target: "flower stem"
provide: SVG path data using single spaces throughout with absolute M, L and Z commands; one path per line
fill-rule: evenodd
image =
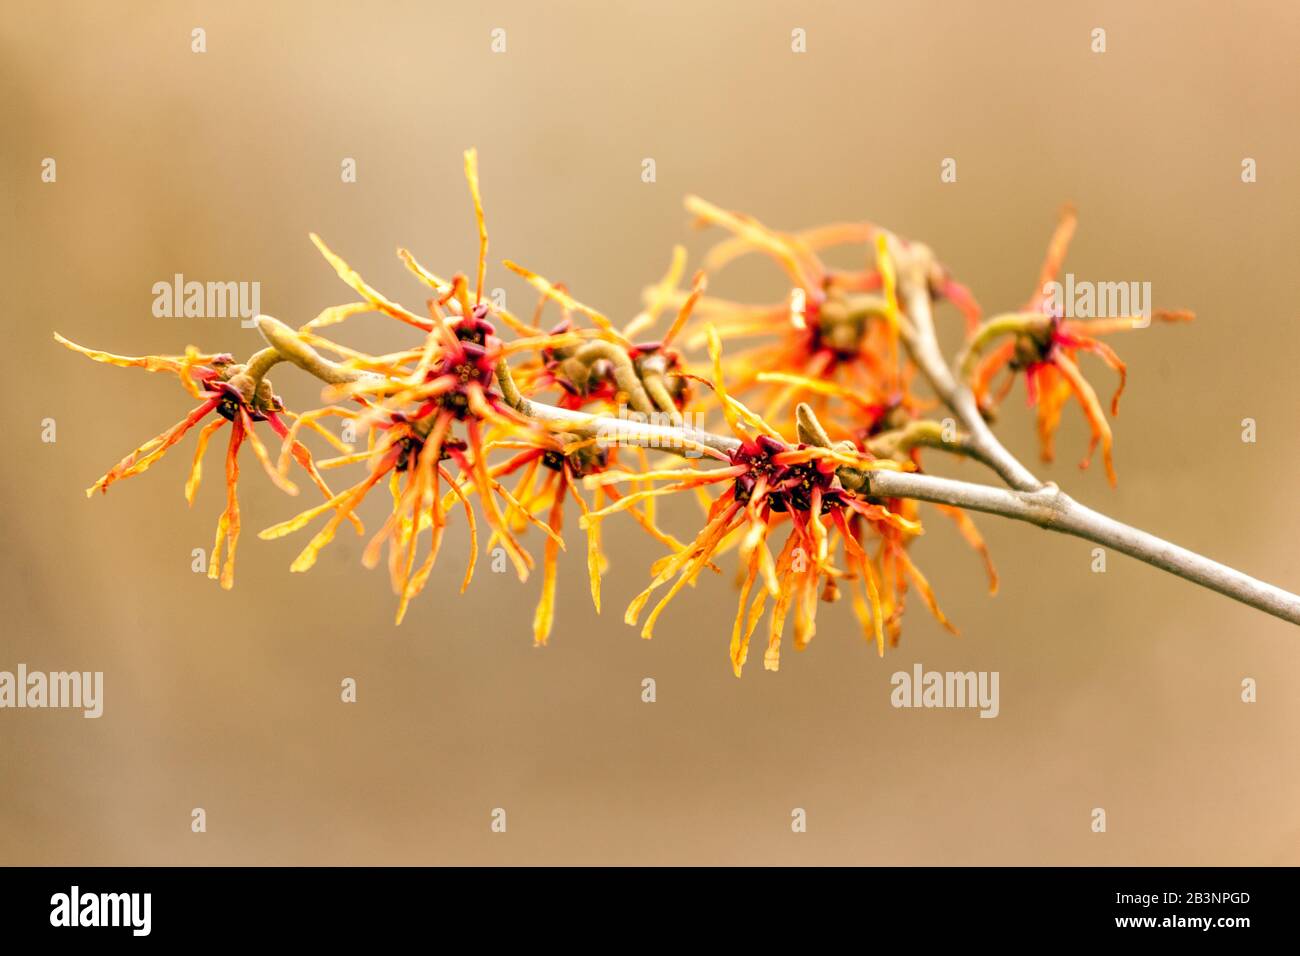
M 261 315 L 256 320 L 259 331 L 268 344 L 279 352 L 283 359 L 296 365 L 322 381 L 331 384 L 345 384 L 359 380 L 364 373 L 344 368 L 326 359 L 304 341 L 286 324 L 269 316 Z

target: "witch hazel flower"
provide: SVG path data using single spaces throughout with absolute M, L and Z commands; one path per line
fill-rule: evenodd
M 331 467 L 363 461 L 369 465 L 369 475 L 328 502 L 261 531 L 262 539 L 275 539 L 299 530 L 332 508 L 335 512 L 292 562 L 291 571 L 308 571 L 334 536 L 343 518 L 354 513 L 373 488 L 387 479 L 393 496 L 392 510 L 363 553 L 363 564 L 374 568 L 387 545 L 389 572 L 398 601 L 396 620 L 400 624 L 412 599 L 425 587 L 438 556 L 449 514 L 459 501 L 471 526 L 471 555 L 461 590 L 472 580 L 477 550 L 477 524 L 469 497 L 478 495 L 494 544 L 500 544 L 523 581 L 536 563 L 512 531 L 506 514 L 524 512 L 489 467 L 488 455 L 501 441 L 487 436 L 491 428 L 504 436 L 529 434 L 538 427 L 505 402 L 497 378 L 498 369 L 515 352 L 566 343 L 573 337 L 532 335 L 506 344 L 497 335 L 492 318 L 503 317 L 510 327 L 532 332 L 523 322 L 483 301 L 488 239 L 479 185 L 476 153 L 468 150 L 464 161 L 480 237 L 477 275 L 472 298 L 466 277 L 458 273 L 449 282 L 436 277 L 404 250 L 399 253 L 412 272 L 434 291 L 427 317 L 419 316 L 378 292 L 316 236 L 311 237 L 338 274 L 364 301 L 332 308 L 299 331 L 302 345 L 332 351 L 342 359 L 334 366 L 353 375 L 325 390 L 327 398 L 353 400 L 365 407 L 357 422 L 372 431 L 372 443 L 365 452 L 325 463 Z M 348 349 L 323 337 L 319 331 L 368 310 L 387 315 L 425 332 L 423 346 L 377 357 Z M 417 564 L 421 533 L 430 531 L 429 549 Z
M 678 422 L 692 394 L 677 341 L 705 287 L 704 272 L 696 272 L 690 293 L 680 300 L 676 316 L 662 335 L 652 339 L 641 338 L 643 333 L 658 322 L 659 316 L 672 299 L 685 265 L 685 249 L 677 247 L 666 275 L 656 287 L 656 293 L 641 312 L 619 330 L 606 315 L 574 298 L 566 287 L 508 260 L 504 264 L 540 292 L 542 297 L 533 325 L 540 321 L 542 305 L 554 301 L 562 310 L 562 319 L 548 332 L 558 343 L 541 349 L 534 360 L 523 363 L 512 373 L 523 395 L 536 396 L 553 387 L 559 390 L 558 406 L 571 409 L 600 408 L 613 413 L 625 408 L 645 415 L 658 414 Z M 574 315 L 586 316 L 593 328 L 580 329 Z
M 1118 483 L 1113 461 L 1113 433 L 1100 400 L 1078 365 L 1080 352 L 1093 353 L 1118 375 L 1118 382 L 1110 402 L 1110 415 L 1116 416 L 1127 379 L 1127 367 L 1110 345 L 1097 337 L 1146 327 L 1152 318 L 1166 322 L 1190 322 L 1194 314 L 1184 310 L 1155 310 L 1151 316 L 1123 316 L 1084 320 L 1065 318 L 1059 304 L 1046 289 L 1057 280 L 1078 220 L 1072 206 L 1065 206 L 1050 242 L 1034 293 L 1021 311 L 996 316 L 974 331 L 957 362 L 982 408 L 991 412 L 1008 393 L 1019 371 L 1024 373 L 1027 403 L 1037 409 L 1037 427 L 1043 461 L 1054 460 L 1054 439 L 1065 405 L 1074 397 L 1083 412 L 1091 433 L 1089 448 L 1079 467 L 1088 468 L 1094 451 L 1100 446 L 1107 477 L 1112 486 Z M 1009 372 L 1001 386 L 993 388 L 993 380 L 1003 371 Z
M 714 298 L 703 298 L 696 312 L 701 322 L 714 325 L 725 338 L 762 338 L 754 347 L 733 352 L 724 365 L 733 394 L 763 393 L 759 411 L 771 421 L 784 421 L 797 401 L 809 402 L 826 425 L 838 431 L 844 405 L 868 394 L 881 395 L 880 401 L 906 400 L 906 371 L 900 368 L 896 303 L 885 250 L 889 244 L 906 248 L 912 245 L 871 223 L 834 223 L 797 233 L 781 233 L 744 214 L 725 211 L 697 197 L 687 197 L 687 207 L 702 225 L 718 225 L 734 234 L 714 247 L 704 259 L 704 270 L 712 274 L 746 253 L 762 252 L 781 266 L 793 284 L 788 301 L 771 305 L 750 305 Z M 930 255 L 927 278 L 936 297 L 948 297 L 966 313 L 968 324 L 979 320 L 979 309 L 972 296 Z M 844 243 L 863 247 L 864 263 L 860 269 L 846 270 L 829 267 L 817 252 Z M 687 340 L 693 348 L 705 344 L 702 330 Z
M 263 422 L 282 439 L 289 439 L 289 451 L 328 500 L 333 497 L 306 448 L 291 438 L 281 415 L 290 414 L 260 371 L 256 357 L 247 365 L 236 363 L 228 353 L 205 355 L 190 347 L 184 356 L 123 356 L 86 348 L 55 333 L 55 341 L 99 363 L 173 373 L 197 404 L 183 419 L 139 446 L 87 489 L 88 498 L 96 492 L 105 493 L 114 482 L 144 473 L 201 422 L 208 421 L 199 432 L 190 473 L 183 490 L 186 501 L 192 505 L 202 477 L 202 458 L 212 436 L 229 422 L 230 434 L 225 461 L 227 506 L 219 518 L 207 577 L 218 580 L 223 589 L 233 588 L 236 551 L 242 526 L 237 491 L 240 449 L 246 441 L 273 484 L 292 496 L 299 491 L 273 464 L 254 426 Z
M 651 480 L 668 484 L 629 493 L 614 505 L 586 514 L 581 521 L 587 527 L 643 499 L 721 486 L 707 508 L 705 526 L 688 546 L 654 563 L 651 584 L 628 605 L 624 620 L 634 625 L 658 588 L 669 587 L 645 619 L 641 636 L 651 638 L 657 621 L 674 597 L 733 545 L 740 555 L 744 578 L 732 634 L 731 654 L 734 671 L 739 676 L 747 659 L 749 643 L 769 599 L 773 602 L 764 661 L 766 669 L 779 668 L 781 638 L 788 615 L 795 610 L 795 646 L 802 649 L 814 635 L 818 601 L 838 595 L 839 581 L 853 581 L 862 591 L 866 620 L 880 649 L 884 644 L 884 612 L 875 575 L 848 523 L 856 516 L 919 534 L 920 526 L 844 488 L 838 474 L 843 467 L 861 471 L 902 467 L 892 461 L 877 461 L 850 449 L 786 443 L 772 426 L 728 393 L 721 379 L 721 341 L 715 329 L 709 337 L 715 379 L 712 384 L 736 443 L 730 454 L 711 449 L 710 457 L 722 467 L 673 469 L 636 473 L 607 472 L 585 478 L 588 487 L 602 487 L 618 482 Z M 852 571 L 837 568 L 831 561 L 832 538 L 843 540 Z M 783 547 L 774 555 L 768 543 L 773 531 L 788 521 L 791 527 Z

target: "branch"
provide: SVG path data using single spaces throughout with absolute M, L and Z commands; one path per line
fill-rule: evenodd
M 923 373 L 938 397 L 951 409 L 968 432 L 978 458 L 993 467 L 1010 487 L 1023 491 L 1031 491 L 1044 487 L 1042 483 L 1002 445 L 987 424 L 970 389 L 954 377 L 940 351 L 933 323 L 931 299 L 923 263 L 913 261 L 910 268 L 900 269 L 900 290 L 903 295 L 910 324 L 902 325 L 901 334 L 913 360 Z
M 875 457 L 884 458 L 905 455 L 916 447 L 929 447 L 976 460 L 997 472 L 996 464 L 975 442 L 968 433 L 958 433 L 946 438 L 946 426 L 942 423 L 930 420 L 913 420 L 901 428 L 879 434 L 866 440 L 866 447 Z
M 914 472 L 853 470 L 854 483 L 862 485 L 860 493 L 880 498 L 905 498 L 954 506 L 1013 519 L 1094 542 L 1294 624 L 1300 624 L 1300 597 L 1208 558 L 1083 506 L 1049 483 L 1030 490 L 1011 490 Z M 637 441 L 640 435 L 655 435 L 664 447 L 691 440 L 726 453 L 740 446 L 737 439 L 696 431 L 685 431 L 666 426 L 639 426 L 627 420 L 588 415 L 521 399 L 520 412 L 543 421 L 577 422 L 608 435 L 625 435 L 627 441 Z
M 1300 597 L 1079 504 L 1051 483 L 1033 491 L 1015 491 L 916 473 L 875 471 L 866 473 L 870 494 L 882 497 L 907 498 L 950 505 L 1027 522 L 1048 530 L 1072 535 L 1126 554 L 1143 562 L 1289 622 L 1300 625 Z
M 901 263 L 900 283 L 910 324 L 901 328 L 906 347 L 940 399 L 955 413 L 968 431 L 972 454 L 995 469 L 1013 491 L 915 473 L 872 471 L 863 475 L 872 495 L 907 498 L 957 506 L 1023 521 L 1103 545 L 1294 624 L 1300 624 L 1300 597 L 1081 505 L 1051 483 L 1043 484 L 1001 444 L 988 426 L 969 387 L 955 377 L 942 357 L 934 328 L 928 274 L 928 250 Z M 970 349 L 958 360 L 965 365 Z M 1010 316 L 1009 320 L 1023 321 L 1023 316 Z
M 988 431 L 968 389 L 957 385 L 941 360 L 925 372 L 958 414 L 968 398 L 975 419 L 966 421 L 973 447 L 1009 482 L 1029 487 L 1006 489 L 914 472 L 840 469 L 840 477 L 845 486 L 876 498 L 905 498 L 953 506 L 1021 521 L 1100 544 L 1293 624 L 1300 624 L 1300 597 L 1079 504 L 1051 483 L 1040 484 Z M 504 400 L 522 414 L 542 422 L 562 424 L 569 430 L 617 443 L 646 444 L 675 451 L 702 447 L 727 456 L 740 447 L 739 439 L 694 429 L 583 413 L 525 399 L 519 392 L 503 359 L 496 368 Z M 360 375 L 325 359 L 282 323 L 264 316 L 257 321 L 264 338 L 286 359 L 329 384 L 355 380 Z M 826 436 L 809 412 L 801 416 L 800 438 L 821 445 Z M 910 294 L 908 309 L 921 326 L 929 319 L 929 297 Z M 915 335 L 918 363 L 928 358 L 925 333 Z

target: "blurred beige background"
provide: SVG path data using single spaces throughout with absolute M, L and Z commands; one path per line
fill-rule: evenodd
M 650 643 L 621 623 L 621 608 L 643 585 L 652 551 L 629 522 L 610 522 L 605 616 L 591 611 L 579 547 L 563 560 L 558 627 L 546 651 L 529 646 L 537 583 L 484 573 L 459 597 L 465 529 L 454 524 L 438 576 L 398 630 L 385 576 L 360 568 L 358 539 L 344 532 L 308 576 L 287 572 L 304 537 L 261 543 L 254 531 L 299 510 L 247 463 L 241 489 L 246 527 L 233 594 L 190 571 L 190 549 L 209 546 L 221 499 L 217 454 L 192 512 L 180 494 L 193 444 L 99 500 L 82 490 L 130 448 L 181 416 L 187 400 L 171 380 L 94 365 L 54 345 L 50 331 L 120 353 L 255 349 L 257 335 L 232 320 L 154 319 L 151 286 L 172 276 L 262 282 L 262 309 L 295 324 L 350 296 L 306 240 L 315 229 L 383 291 L 418 307 L 423 295 L 391 253 L 401 243 L 441 273 L 472 268 L 475 241 L 460 152 L 478 145 L 493 249 L 489 277 L 519 309 L 533 298 L 498 262 L 519 259 L 613 315 L 628 317 L 680 239 L 698 256 L 712 237 L 692 234 L 680 200 L 691 191 L 789 229 L 838 218 L 869 218 L 930 242 L 990 310 L 1014 307 L 1027 297 L 1060 202 L 1077 201 L 1082 225 L 1068 265 L 1080 278 L 1151 280 L 1157 305 L 1196 309 L 1199 321 L 1117 340 L 1132 379 L 1116 429 L 1120 489 L 1075 468 L 1087 436 L 1072 406 L 1050 475 L 1087 503 L 1291 589 L 1300 587 L 1296 287 L 1300 197 L 1300 9 L 1289 3 L 684 3 L 635 4 L 49 3 L 8 10 L 0 31 L 6 324 L 0 666 L 105 671 L 105 715 L 95 722 L 68 711 L 0 711 L 0 862 L 80 864 L 381 863 L 1300 864 L 1300 631 L 1116 555 L 1095 575 L 1088 544 L 983 518 L 1004 587 L 990 600 L 976 560 L 942 522 L 914 550 L 963 636 L 954 640 L 913 606 L 900 649 L 879 661 L 844 606 L 824 607 L 815 643 L 772 675 L 754 658 L 743 681 L 732 678 L 725 650 L 735 596 L 728 579 L 710 579 L 675 603 Z M 889 675 L 920 661 L 928 669 L 999 670 L 1002 715 L 891 709 Z M 717 291 L 758 299 L 780 294 L 777 271 L 759 262 L 720 276 Z M 1019 385 L 1001 426 L 1025 458 L 1037 455 Z M 351 340 L 379 349 L 404 340 L 392 322 L 361 318 Z M 273 379 L 293 408 L 314 404 L 316 386 L 283 370 Z M 340 680 L 359 681 L 359 703 L 339 703 Z M 940 184 L 939 162 L 957 158 L 959 182 Z M 1089 832 L 1091 808 L 1108 810 L 1108 833 Z M 790 833 L 791 808 L 807 809 L 808 833 Z M 1259 681 L 1259 703 L 1238 701 L 1246 676 Z M 489 832 L 492 808 L 508 810 L 508 833 Z M 1258 183 L 1240 182 L 1242 157 L 1258 160 Z M 358 160 L 358 183 L 340 183 L 342 158 Z M 191 808 L 207 810 L 208 833 L 190 833 Z M 42 158 L 57 159 L 58 183 L 40 182 Z M 640 702 L 642 678 L 656 678 L 658 703 Z M 790 53 L 793 28 L 807 30 L 807 54 Z M 1244 417 L 1258 420 L 1258 443 L 1240 441 Z M 1107 29 L 1107 53 L 1088 49 L 1095 26 Z M 190 52 L 192 28 L 206 29 L 207 53 Z M 45 417 L 57 419 L 57 444 L 40 442 Z M 506 29 L 507 52 L 490 52 L 492 28 Z M 657 183 L 640 180 L 644 157 L 657 160 Z M 685 533 L 696 515 L 687 505 L 672 524 Z M 1106 391 L 1112 378 L 1095 362 L 1088 373 Z

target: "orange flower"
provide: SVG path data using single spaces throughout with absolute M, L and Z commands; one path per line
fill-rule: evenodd
M 519 502 L 502 486 L 487 459 L 489 452 L 512 436 L 532 436 L 537 424 L 521 416 L 504 400 L 497 369 L 514 353 L 573 345 L 578 335 L 547 335 L 482 300 L 488 241 L 479 186 L 476 155 L 472 149 L 465 154 L 465 167 L 479 233 L 479 256 L 473 297 L 463 274 L 445 282 L 428 271 L 403 249 L 398 252 L 410 270 L 434 291 L 427 318 L 416 315 L 368 285 L 362 277 L 315 236 L 311 237 L 338 273 L 365 301 L 329 308 L 299 332 L 302 342 L 335 352 L 342 368 L 365 372 L 350 383 L 329 388 L 326 396 L 352 399 L 363 405 L 357 424 L 371 429 L 371 444 L 367 451 L 321 463 L 329 467 L 366 461 L 369 475 L 330 501 L 262 531 L 260 536 L 270 540 L 297 531 L 330 509 L 336 511 L 291 564 L 292 571 L 307 571 L 333 538 L 342 520 L 353 513 L 378 483 L 387 478 L 394 499 L 390 514 L 364 551 L 363 564 L 374 568 L 387 545 L 389 572 L 398 601 L 396 620 L 400 624 L 412 599 L 425 587 L 438 555 L 449 512 L 460 502 L 470 525 L 471 551 L 462 591 L 472 578 L 477 551 L 477 525 L 469 497 L 477 493 L 494 543 L 499 542 L 523 581 L 536 563 L 519 542 L 506 515 L 524 515 Z M 379 357 L 352 350 L 321 336 L 319 330 L 364 311 L 378 311 L 426 332 L 422 346 Z M 507 344 L 497 337 L 493 319 L 500 319 L 523 336 Z M 431 538 L 427 555 L 417 564 L 419 538 L 428 529 Z M 558 535 L 528 513 L 527 520 L 548 531 L 553 546 L 562 546 Z M 309 415 L 347 414 L 331 407 Z M 463 439 L 453 434 L 458 426 L 464 429 Z
M 121 367 L 136 367 L 175 374 L 190 395 L 200 401 L 184 418 L 134 450 L 87 489 L 87 496 L 106 491 L 114 482 L 141 474 L 158 461 L 191 430 L 214 412 L 218 416 L 200 430 L 191 470 L 184 489 L 186 502 L 192 504 L 202 476 L 202 457 L 210 439 L 226 422 L 231 422 L 231 435 L 227 449 L 225 471 L 228 503 L 219 520 L 208 575 L 226 589 L 233 587 L 236 550 L 240 534 L 240 512 L 236 489 L 239 473 L 238 452 L 246 440 L 273 483 L 291 495 L 298 491 L 272 463 L 253 425 L 265 421 L 281 438 L 288 438 L 288 431 L 279 414 L 286 411 L 280 399 L 272 394 L 264 379 L 249 398 L 232 382 L 242 376 L 251 389 L 253 383 L 245 373 L 245 365 L 236 364 L 229 354 L 202 355 L 192 348 L 183 356 L 150 356 L 130 357 L 84 348 L 55 333 L 55 341 L 96 361 Z M 304 446 L 290 439 L 290 451 L 328 500 L 333 497 Z
M 763 251 L 780 264 L 794 284 L 788 301 L 773 305 L 750 306 L 709 297 L 699 301 L 698 316 L 716 327 L 726 338 L 775 335 L 777 339 L 731 355 L 725 367 L 733 393 L 744 394 L 754 388 L 765 388 L 764 417 L 777 422 L 797 400 L 807 401 L 837 431 L 852 431 L 836 421 L 828 400 L 830 396 L 855 405 L 853 412 L 913 399 L 906 392 L 907 373 L 900 366 L 898 343 L 899 312 L 888 244 L 909 245 L 868 223 L 843 223 L 795 234 L 780 233 L 747 216 L 720 209 L 696 197 L 688 197 L 687 206 L 703 223 L 720 225 L 735 233 L 732 238 L 716 246 L 705 260 L 705 270 L 714 271 L 748 251 Z M 818 256 L 815 250 L 842 243 L 865 244 L 873 261 L 859 271 L 831 270 Z M 948 294 L 979 315 L 973 299 L 937 265 L 931 280 L 935 295 Z M 703 344 L 702 332 L 689 343 Z
M 341 387 L 341 393 L 374 399 L 362 420 L 384 434 L 365 452 L 321 464 L 331 467 L 356 461 L 369 462 L 369 475 L 322 507 L 313 508 L 261 532 L 260 537 L 272 539 L 297 531 L 332 506 L 336 512 L 291 564 L 291 571 L 307 571 L 334 535 L 342 519 L 356 509 L 375 485 L 388 477 L 395 501 L 386 522 L 365 550 L 363 562 L 375 567 L 385 544 L 389 545 L 389 569 L 399 601 L 396 620 L 400 623 L 412 598 L 423 589 L 438 554 L 448 512 L 459 498 L 471 523 L 474 519 L 467 495 L 480 493 L 486 519 L 523 581 L 534 563 L 509 529 L 498 502 L 511 503 L 508 495 L 488 472 L 484 423 L 508 432 L 533 428 L 505 403 L 495 381 L 495 367 L 507 348 L 496 337 L 486 304 L 472 305 L 467 315 L 437 320 L 425 348 L 416 355 L 391 356 L 385 364 L 385 374 Z M 422 564 L 415 566 L 418 538 L 425 528 L 431 531 L 431 547 Z M 451 434 L 458 423 L 466 429 L 463 441 Z M 442 462 L 454 462 L 460 473 L 452 476 Z M 463 588 L 472 576 L 473 552 Z M 448 482 L 447 498 L 442 498 L 441 481 Z
M 995 317 L 978 329 L 967 346 L 961 364 L 981 405 L 988 409 L 1002 400 L 1010 389 L 1016 372 L 1024 370 L 1028 403 L 1037 407 L 1037 425 L 1043 460 L 1051 462 L 1054 457 L 1054 439 L 1063 408 L 1072 396 L 1078 401 L 1092 433 L 1089 448 L 1079 467 L 1088 468 L 1094 450 L 1100 445 L 1108 479 L 1113 486 L 1117 481 L 1112 454 L 1113 434 L 1097 394 L 1081 373 L 1076 359 L 1082 350 L 1095 354 L 1120 376 L 1111 401 L 1111 416 L 1117 415 L 1119 402 L 1126 383 L 1127 369 L 1113 349 L 1096 336 L 1148 326 L 1150 320 L 1137 315 L 1083 321 L 1065 318 L 1045 288 L 1057 279 L 1077 223 L 1074 208 L 1066 205 L 1052 238 L 1032 297 L 1021 312 Z M 1165 322 L 1190 321 L 1194 316 L 1188 311 L 1155 310 L 1151 317 Z M 1012 372 L 995 394 L 991 387 L 993 379 L 1005 368 Z M 984 348 L 999 338 L 1003 341 L 981 358 Z
M 650 409 L 663 414 L 668 421 L 679 420 L 690 390 L 673 342 L 703 289 L 703 274 L 696 274 L 693 291 L 683 302 L 664 336 L 655 342 L 633 339 L 656 322 L 667 301 L 667 295 L 680 279 L 686 253 L 679 246 L 661 286 L 666 293 L 620 330 L 602 313 L 573 298 L 565 287 L 507 260 L 506 266 L 527 280 L 542 296 L 521 344 L 534 348 L 537 357 L 511 369 L 511 377 L 521 394 L 531 397 L 552 389 L 559 389 L 559 407 L 598 413 Z M 583 515 L 623 496 L 611 486 L 597 486 L 590 506 L 580 493 L 581 478 L 615 468 L 623 448 L 600 437 L 584 439 L 555 424 L 527 429 L 512 421 L 494 423 L 484 450 L 511 449 L 518 454 L 489 470 L 493 479 L 520 474 L 505 515 L 511 530 L 521 534 L 533 523 L 546 534 L 542 591 L 534 620 L 534 643 L 545 645 L 553 628 L 559 551 L 564 547 L 561 535 L 566 498 L 573 498 Z M 589 572 L 593 605 L 600 611 L 600 579 L 607 560 L 602 551 L 599 522 L 587 525 Z M 627 510 L 655 540 L 678 551 L 686 546 L 656 526 L 652 502 Z M 556 302 L 562 311 L 562 320 L 547 333 L 541 332 L 542 313 L 547 303 Z M 633 447 L 642 469 L 651 469 L 644 447 Z M 594 328 L 579 328 L 573 315 L 587 316 Z
M 584 515 L 589 509 L 578 490 L 578 479 L 606 467 L 609 452 L 596 446 L 595 439 L 568 441 L 558 435 L 547 434 L 539 429 L 534 435 L 514 440 L 501 440 L 489 444 L 493 447 L 518 450 L 516 455 L 490 470 L 494 480 L 519 473 L 521 477 L 512 492 L 505 492 L 510 504 L 507 514 L 512 531 L 522 532 L 529 523 L 539 527 L 546 536 L 542 590 L 534 617 L 534 645 L 541 646 L 547 644 L 554 620 L 559 551 L 564 548 L 562 534 L 565 499 L 572 497 Z M 606 561 L 600 547 L 599 528 L 588 528 L 587 559 L 593 605 L 600 611 L 600 579 Z
M 713 568 L 713 558 L 733 544 L 739 549 L 745 576 L 732 634 L 731 659 L 738 677 L 747 657 L 749 641 L 770 597 L 773 601 L 765 663 L 768 669 L 778 668 L 783 625 L 792 608 L 796 611 L 795 642 L 801 649 L 814 634 L 816 601 L 838 593 L 837 579 L 854 578 L 863 590 L 878 644 L 883 649 L 884 613 L 871 563 L 856 559 L 861 552 L 845 522 L 859 519 L 917 534 L 921 526 L 845 489 L 836 474 L 841 466 L 861 470 L 899 466 L 845 449 L 786 444 L 769 424 L 727 393 L 721 378 L 721 348 L 717 330 L 710 330 L 709 341 L 715 377 L 712 386 L 739 446 L 728 455 L 712 452 L 725 466 L 707 470 L 686 468 L 634 473 L 612 471 L 586 477 L 586 486 L 599 489 L 621 481 L 661 481 L 669 484 L 628 494 L 613 504 L 585 515 L 582 524 L 589 528 L 610 515 L 653 497 L 719 485 L 725 486 L 710 503 L 704 527 L 692 542 L 654 564 L 651 584 L 630 603 L 624 620 L 635 625 L 652 594 L 667 584 L 669 589 L 647 616 L 641 636 L 651 638 L 657 620 L 675 596 L 706 568 Z M 843 571 L 831 562 L 831 538 L 836 531 L 844 542 L 851 569 Z M 775 557 L 767 544 L 773 530 L 788 519 L 792 531 Z
M 540 348 L 537 357 L 513 371 L 523 394 L 533 396 L 555 387 L 561 391 L 556 404 L 574 410 L 594 405 L 601 410 L 616 411 L 622 407 L 674 416 L 683 411 L 690 397 L 689 383 L 676 341 L 706 286 L 703 272 L 696 273 L 690 293 L 680 299 L 677 314 L 661 339 L 643 340 L 638 337 L 656 323 L 662 310 L 669 304 L 684 267 L 685 249 L 677 247 L 668 271 L 643 310 L 620 330 L 602 313 L 573 298 L 564 285 L 555 283 L 509 260 L 504 264 L 526 280 L 543 295 L 532 325 L 538 326 L 544 305 L 550 300 L 559 304 L 563 318 L 548 333 L 557 343 Z M 580 330 L 572 318 L 576 312 L 590 319 L 595 329 Z
M 868 248 L 868 259 L 883 236 L 905 249 L 922 248 L 922 244 L 910 242 L 867 222 L 836 222 L 790 234 L 778 232 L 743 214 L 727 212 L 697 197 L 691 196 L 686 199 L 687 209 L 695 214 L 700 225 L 717 224 L 734 233 L 733 237 L 716 245 L 705 259 L 705 270 L 713 273 L 737 258 L 754 251 L 763 251 L 784 267 L 797 287 L 812 292 L 812 287 L 803 283 L 810 279 L 819 279 L 823 290 L 845 293 L 881 291 L 883 287 L 882 271 L 867 264 L 862 269 L 844 270 L 829 267 L 816 254 L 818 250 L 844 245 L 862 245 Z M 981 308 L 966 287 L 953 279 L 949 271 L 930 254 L 930 268 L 927 280 L 933 299 L 950 301 L 963 314 L 969 331 L 979 324 Z

